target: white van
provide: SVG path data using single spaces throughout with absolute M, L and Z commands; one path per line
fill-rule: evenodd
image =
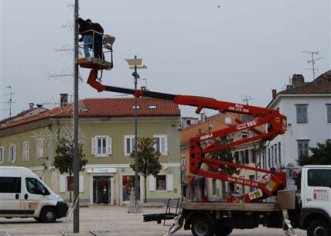
M 68 205 L 56 194 L 36 175 L 30 170 L 24 167 L 4 166 L 0 166 L 0 217 L 10 218 L 15 217 L 32 217 L 41 222 L 54 222 L 55 220 L 66 216 L 68 211 Z

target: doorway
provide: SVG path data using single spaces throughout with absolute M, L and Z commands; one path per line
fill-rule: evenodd
M 107 204 L 111 203 L 111 180 L 112 176 L 93 176 L 93 204 Z

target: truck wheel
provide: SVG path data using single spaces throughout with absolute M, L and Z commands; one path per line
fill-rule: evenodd
M 314 220 L 316 221 L 311 221 L 313 222 L 309 224 L 307 228 L 307 236 L 329 236 L 331 232 L 330 226 L 324 221 L 322 220 Z
M 56 213 L 56 212 L 53 208 L 47 207 L 45 208 L 41 211 L 41 213 L 40 218 L 42 222 L 48 223 L 55 222 L 56 218 L 57 218 Z
M 212 236 L 212 228 L 211 224 L 209 220 L 205 218 L 197 218 L 192 222 L 191 231 L 194 236 Z
M 233 230 L 232 228 L 228 227 L 223 227 L 219 228 L 219 226 L 216 230 L 215 228 L 215 235 L 218 236 L 226 236 L 230 235 Z

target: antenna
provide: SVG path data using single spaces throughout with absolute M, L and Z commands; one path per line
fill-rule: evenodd
M 6 87 L 9 89 L 9 95 L 8 93 L 9 97 L 8 103 L 9 107 L 9 118 L 11 118 L 12 110 L 13 98 L 14 92 L 12 92 L 12 88 L 10 84 L 9 86 Z
M 303 51 L 301 52 L 311 54 L 311 58 L 313 59 L 307 61 L 308 65 L 310 63 L 312 64 L 312 68 L 311 69 L 313 72 L 313 80 L 315 80 L 315 70 L 318 70 L 315 67 L 316 62 L 321 59 L 323 58 L 314 58 L 314 55 L 318 55 L 318 51 Z
M 249 101 L 254 99 L 252 96 L 248 95 L 244 96 L 242 96 L 242 100 L 247 106 Z

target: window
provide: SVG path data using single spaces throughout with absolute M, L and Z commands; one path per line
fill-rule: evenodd
M 331 170 L 325 169 L 311 169 L 309 170 L 308 171 L 308 186 L 325 187 L 330 187 L 331 185 L 331 177 L 330 179 L 331 174 Z
M 271 168 L 271 159 L 270 148 L 267 149 L 268 163 L 268 169 Z
M 296 109 L 297 123 L 299 124 L 308 123 L 308 118 L 307 109 L 308 105 L 306 104 L 298 104 L 297 106 L 296 104 Z
M 23 142 L 23 161 L 28 161 L 29 159 L 29 142 Z
M 162 156 L 163 155 L 168 155 L 168 151 L 167 136 L 165 135 L 154 135 L 155 147 L 156 151 L 160 152 Z
M 43 152 L 44 140 L 42 139 L 37 139 L 36 148 L 36 154 L 37 158 L 43 157 Z
M 331 104 L 326 104 L 327 114 L 327 123 L 331 123 Z
M 21 191 L 21 178 L 19 177 L 0 177 L 0 184 L 1 188 L 0 189 L 0 193 L 20 193 Z
M 309 140 L 299 140 L 297 141 L 298 149 L 298 158 L 302 157 L 303 156 L 308 157 L 309 147 Z
M 13 162 L 12 163 L 16 161 L 16 145 L 13 144 L 9 146 L 9 153 L 8 151 L 9 158 L 9 162 Z
M 34 178 L 26 178 L 26 188 L 28 192 L 32 194 L 43 195 L 50 195 L 50 193 L 44 185 L 38 180 Z
M 130 156 L 130 154 L 134 151 L 135 143 L 135 136 L 133 135 L 125 135 L 124 138 L 124 156 Z
M 4 152 L 4 148 L 2 147 L 0 147 L 0 163 L 3 163 L 4 161 L 4 154 L 5 156 Z
M 152 176 L 149 177 L 149 190 L 152 191 L 173 191 L 173 175 L 157 175 L 156 177 Z
M 112 151 L 111 147 L 111 143 L 112 139 L 108 136 L 97 136 L 93 138 L 92 139 L 92 155 L 96 156 L 97 157 L 105 157 L 110 155 Z
M 242 117 L 242 121 L 246 122 L 249 121 L 253 121 L 254 119 L 254 117 L 249 115 L 243 115 Z
M 282 164 L 281 157 L 281 144 L 282 143 L 278 142 L 278 152 L 279 164 Z
M 217 194 L 217 190 L 216 179 L 212 179 L 212 195 L 216 195 Z

